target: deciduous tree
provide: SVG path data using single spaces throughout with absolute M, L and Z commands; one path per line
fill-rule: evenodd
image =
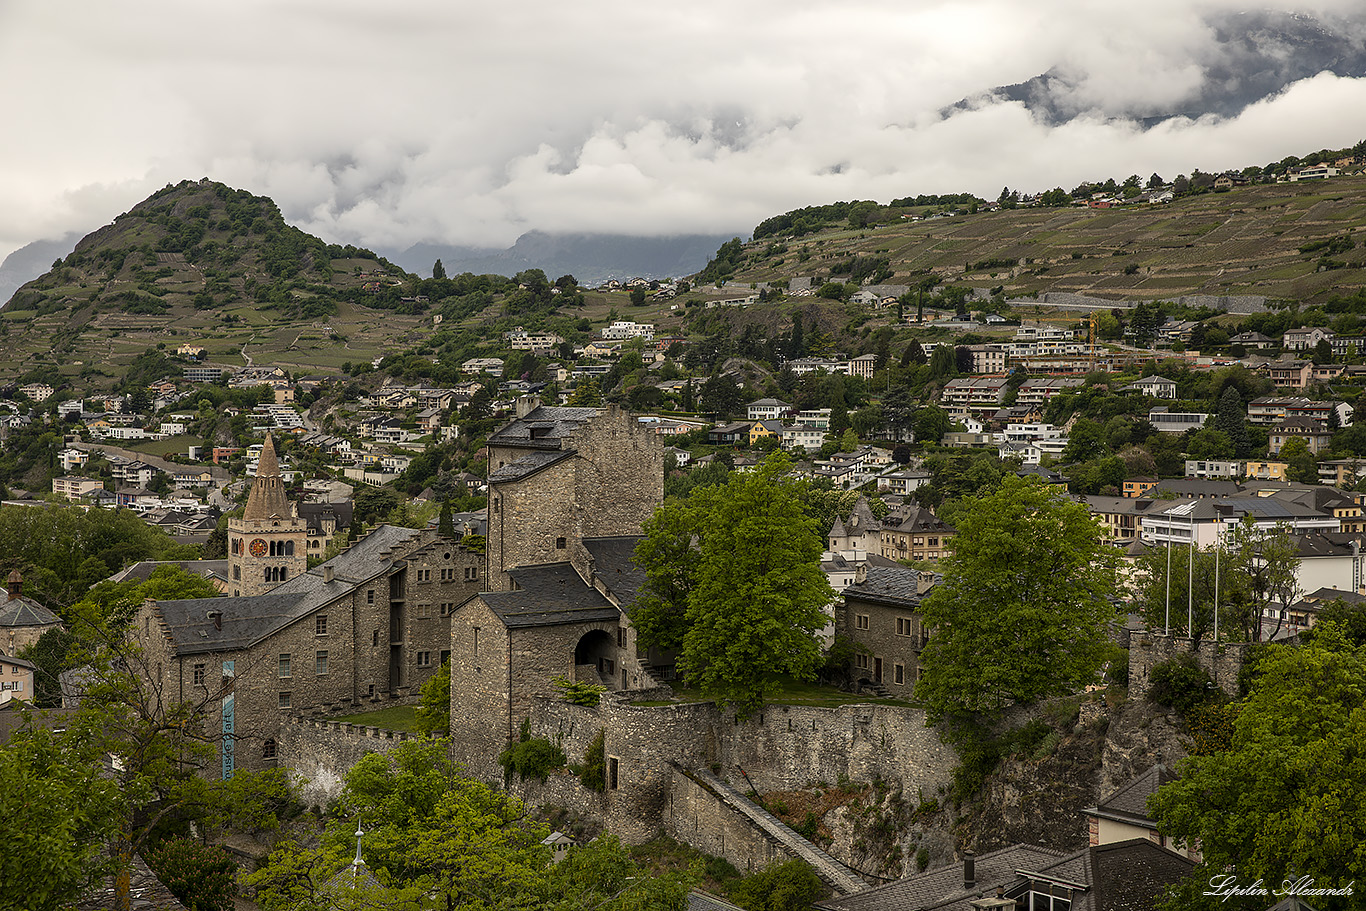
M 1117 616 L 1118 556 L 1086 509 L 1034 480 L 1005 475 L 993 494 L 968 499 L 956 515 L 952 554 L 943 561 L 944 579 L 924 601 L 925 619 L 934 631 L 922 656 L 923 675 L 916 687 L 916 696 L 925 702 L 930 720 L 959 719 L 1074 690 L 1094 680 L 1106 656 L 1106 624 Z

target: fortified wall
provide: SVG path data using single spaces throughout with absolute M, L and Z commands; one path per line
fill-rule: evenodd
M 603 731 L 607 764 L 607 788 L 601 795 L 582 787 L 576 779 L 521 788 L 528 803 L 557 803 L 599 817 L 626 842 L 644 842 L 663 829 L 692 844 L 692 832 L 707 826 L 729 826 L 729 811 L 717 805 L 710 820 L 700 817 L 709 799 L 677 772 L 679 767 L 708 769 L 743 792 L 752 787 L 760 792 L 794 789 L 816 782 L 884 780 L 913 793 L 935 794 L 940 786 L 948 784 L 958 756 L 925 724 L 922 710 L 864 703 L 830 708 L 770 705 L 746 720 L 711 703 L 639 705 L 620 695 L 605 694 L 598 707 L 577 706 L 552 698 L 536 699 L 530 717 L 530 731 L 560 744 L 572 764 L 581 762 L 591 742 Z M 756 842 L 746 853 L 772 856 L 767 847 Z M 629 698 L 638 700 L 651 694 L 632 693 Z
M 286 719 L 280 730 L 277 758 L 278 764 L 295 772 L 301 781 L 303 803 L 323 807 L 341 792 L 345 773 L 368 753 L 387 753 L 405 740 L 416 739 L 415 735 L 362 725 L 295 716 Z
M 1191 655 L 1200 668 L 1209 674 L 1214 683 L 1230 697 L 1238 697 L 1238 677 L 1252 643 L 1243 642 L 1216 642 L 1206 639 L 1195 640 L 1158 633 L 1146 633 L 1132 637 L 1129 652 L 1129 685 L 1131 697 L 1145 697 L 1148 691 L 1151 672 L 1156 665 L 1182 655 Z

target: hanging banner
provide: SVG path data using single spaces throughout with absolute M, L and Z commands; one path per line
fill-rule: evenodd
M 235 726 L 233 685 L 235 681 L 235 661 L 224 660 L 222 671 L 224 691 L 222 702 L 222 778 L 226 780 L 231 778 L 234 770 Z

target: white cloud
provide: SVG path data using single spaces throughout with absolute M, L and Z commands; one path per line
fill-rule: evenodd
M 503 245 L 530 228 L 626 232 L 743 231 L 776 211 L 833 200 L 966 190 L 993 195 L 1004 185 L 1035 190 L 1091 178 L 1241 166 L 1360 140 L 1344 112 L 1366 103 L 1366 82 L 1323 75 L 1228 120 L 1172 121 L 1144 133 L 1114 116 L 1182 105 L 1224 57 L 1206 17 L 1239 9 L 1232 0 L 1153 0 L 1140 9 L 1076 0 L 907 0 L 698 2 L 667 8 L 619 0 L 468 5 L 425 0 L 380 6 L 368 0 L 241 0 L 230 2 L 0 0 L 0 120 L 14 139 L 0 146 L 0 256 L 39 237 L 92 229 L 168 182 L 207 176 L 275 198 L 290 221 L 331 240 L 390 247 L 425 241 Z M 994 86 L 1020 82 L 1051 69 L 1061 77 L 1060 98 L 1076 110 L 1107 112 L 1053 128 L 1038 124 L 1019 104 L 993 103 L 943 119 L 940 108 Z M 1322 0 L 1310 11 L 1361 18 L 1358 2 Z

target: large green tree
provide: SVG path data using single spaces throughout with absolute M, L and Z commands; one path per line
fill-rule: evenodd
M 1085 508 L 1035 480 L 1006 474 L 992 494 L 967 499 L 954 516 L 958 531 L 952 543 L 952 554 L 943 561 L 943 580 L 923 602 L 924 617 L 934 631 L 922 656 L 922 676 L 915 693 L 926 704 L 929 720 L 970 720 L 972 716 L 1074 690 L 1094 680 L 1107 655 L 1106 625 L 1118 616 L 1118 552 L 1105 543 L 1102 530 Z
M 1269 898 L 1244 905 L 1201 896 L 1213 874 L 1232 875 L 1245 887 L 1261 880 L 1275 889 L 1286 880 L 1311 877 L 1316 888 L 1333 888 L 1366 881 L 1366 709 L 1361 698 L 1366 689 L 1366 651 L 1348 642 L 1332 624 L 1321 624 L 1309 645 L 1273 647 L 1261 658 L 1253 687 L 1237 716 L 1229 749 L 1182 760 L 1179 779 L 1163 787 L 1148 803 L 1164 835 L 1187 841 L 1199 840 L 1205 863 L 1169 907 L 1266 908 Z M 1321 909 L 1355 908 L 1357 899 L 1319 895 L 1308 900 Z
M 819 564 L 822 542 L 816 523 L 803 509 L 800 484 L 786 477 L 791 465 L 785 453 L 773 453 L 755 471 L 731 474 L 725 485 L 694 489 L 688 501 L 668 501 L 648 522 L 636 556 L 647 572 L 647 584 L 630 615 L 644 645 L 679 650 L 679 666 L 688 682 L 707 695 L 746 713 L 759 709 L 776 686 L 780 674 L 812 679 L 822 659 L 816 632 L 829 621 L 823 610 L 835 597 Z

